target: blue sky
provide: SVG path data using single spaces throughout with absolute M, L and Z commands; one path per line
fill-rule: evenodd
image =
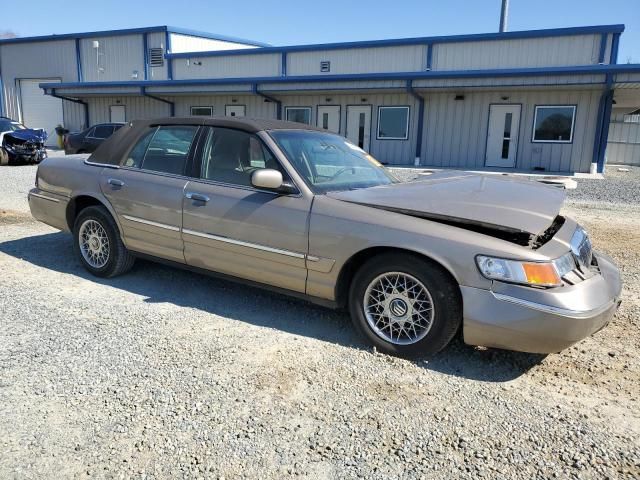
M 282 45 L 406 37 L 490 32 L 497 31 L 501 0 L 394 0 L 390 1 L 318 0 L 311 2 L 302 0 L 256 1 L 156 0 L 152 1 L 118 0 L 91 3 L 84 0 L 66 0 L 53 9 L 51 1 L 30 0 L 28 9 L 13 1 L 14 9 L 4 8 L 0 22 L 0 31 L 12 31 L 21 36 L 26 36 L 160 25 L 171 25 L 252 39 L 276 45 Z M 511 0 L 509 30 L 519 30 L 600 24 L 625 23 L 626 30 L 622 37 L 619 62 L 626 63 L 629 59 L 640 64 L 640 0 Z

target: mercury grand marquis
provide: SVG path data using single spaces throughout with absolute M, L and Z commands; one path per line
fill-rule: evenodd
M 75 156 L 46 159 L 38 168 L 35 188 L 28 193 L 32 216 L 56 228 L 72 232 L 76 255 L 87 270 L 98 277 L 113 277 L 129 271 L 136 257 L 146 257 L 271 288 L 325 305 L 348 310 L 357 330 L 381 352 L 409 356 L 433 354 L 445 347 L 460 328 L 467 344 L 539 353 L 557 352 L 604 328 L 618 308 L 621 289 L 620 272 L 608 256 L 593 251 L 587 232 L 572 219 L 559 215 L 566 194 L 562 189 L 512 177 L 448 171 L 434 174 L 416 182 L 401 183 L 373 157 L 341 136 L 305 125 L 268 120 L 213 118 L 174 118 L 127 123 L 88 158 Z

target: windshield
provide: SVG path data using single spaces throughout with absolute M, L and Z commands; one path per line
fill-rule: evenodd
M 297 171 L 303 177 L 315 193 L 322 193 L 371 187 L 400 182 L 376 160 L 370 155 L 341 136 L 328 133 L 298 130 L 282 130 L 269 132 Z
M 13 131 L 27 129 L 23 125 L 17 122 L 12 121 L 8 120 L 0 120 L 0 132 L 11 132 Z

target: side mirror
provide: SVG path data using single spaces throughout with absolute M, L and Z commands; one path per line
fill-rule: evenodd
M 251 174 L 251 182 L 254 187 L 261 189 L 271 190 L 286 194 L 296 193 L 297 189 L 292 184 L 285 182 L 280 171 L 273 169 L 258 169 Z

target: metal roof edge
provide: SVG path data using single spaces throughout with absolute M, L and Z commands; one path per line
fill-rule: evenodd
M 640 64 L 614 64 L 612 65 L 591 65 L 567 67 L 547 67 L 448 71 L 387 72 L 379 73 L 322 75 L 275 77 L 249 77 L 197 79 L 96 82 L 41 83 L 39 88 L 48 89 L 110 87 L 116 86 L 121 87 L 199 85 L 283 83 L 325 82 L 342 81 L 400 80 L 446 78 L 467 78 L 502 77 L 555 75 L 575 75 L 629 73 L 640 73 Z
M 622 33 L 625 28 L 624 24 L 615 24 L 611 25 L 602 25 L 548 29 L 501 32 L 442 36 L 418 37 L 380 40 L 341 42 L 321 44 L 295 45 L 262 48 L 253 52 L 242 50 L 209 51 L 197 52 L 185 52 L 170 54 L 166 54 L 166 58 L 185 58 L 215 56 L 223 56 L 254 53 L 262 54 L 341 49 L 348 48 L 362 48 L 421 44 L 438 43 L 452 43 L 470 41 L 484 41 L 514 39 L 539 38 L 599 33 Z

